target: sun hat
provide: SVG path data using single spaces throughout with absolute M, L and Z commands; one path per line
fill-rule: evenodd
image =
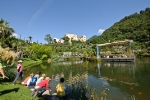
M 22 62 L 22 60 L 17 61 L 20 62 Z
M 47 81 L 52 80 L 48 77 L 46 77 L 45 80 L 49 80 Z

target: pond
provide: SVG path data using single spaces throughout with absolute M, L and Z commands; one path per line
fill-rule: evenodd
M 75 78 L 82 77 L 80 79 L 84 80 L 84 85 L 93 90 L 95 95 L 97 96 L 101 96 L 101 92 L 107 88 L 110 89 L 106 91 L 107 97 L 106 95 L 106 100 L 134 100 L 134 98 L 137 100 L 150 100 L 150 58 L 136 58 L 135 62 L 106 62 L 96 63 L 77 61 L 79 62 L 63 62 L 59 64 L 50 64 L 46 63 L 34 66 L 29 69 L 25 71 L 25 77 L 29 75 L 30 73 L 40 71 L 46 74 L 52 78 L 50 85 L 51 88 L 55 88 L 55 86 L 59 81 L 59 77 L 64 77 L 66 82 L 66 83 L 70 84 L 70 79 L 72 83 Z

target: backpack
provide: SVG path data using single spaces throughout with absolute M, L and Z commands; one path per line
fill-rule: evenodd
M 56 86 L 57 92 L 57 96 L 58 96 L 62 97 L 66 95 L 65 90 L 65 85 L 61 83 L 60 83 Z

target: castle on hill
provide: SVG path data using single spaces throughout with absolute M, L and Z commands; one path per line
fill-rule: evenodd
M 80 37 L 75 34 L 70 34 L 68 33 L 64 36 L 69 38 L 69 39 L 70 44 L 72 39 L 73 40 L 84 42 L 86 41 L 86 36 L 84 35 Z M 58 43 L 64 43 L 64 40 L 63 39 L 53 38 L 54 41 Z

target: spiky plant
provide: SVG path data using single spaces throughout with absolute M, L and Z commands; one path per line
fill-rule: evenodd
M 0 45 L 0 60 L 8 65 L 13 65 L 15 61 L 15 60 L 17 57 L 17 53 L 16 53 L 12 51 L 8 48 L 2 48 Z
M 15 60 L 17 57 L 17 53 L 16 53 L 12 51 L 8 48 L 2 48 L 0 45 L 0 63 L 1 61 L 3 68 L 4 66 L 4 71 L 6 76 L 9 77 L 9 80 L 14 79 L 15 75 L 15 71 L 14 67 L 11 66 L 14 66 L 15 62 Z

